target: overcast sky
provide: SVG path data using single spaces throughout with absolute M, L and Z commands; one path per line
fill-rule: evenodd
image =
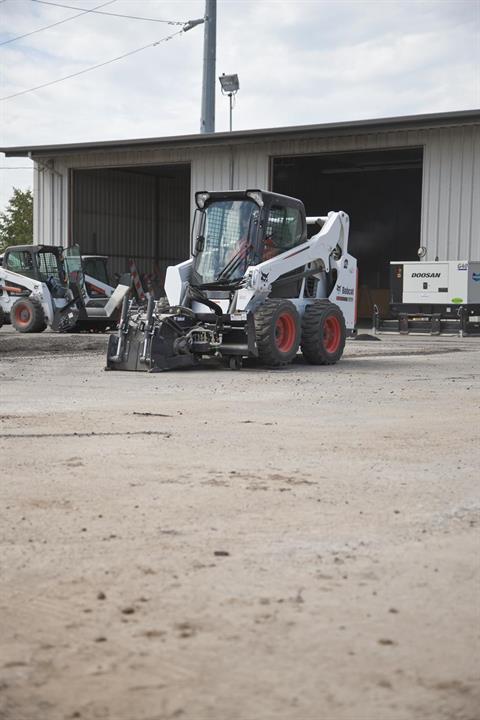
M 243 129 L 353 120 L 411 114 L 480 108 L 480 0 L 365 0 L 218 0 L 217 47 L 217 74 L 238 72 L 240 85 L 234 116 L 234 129 Z M 202 70 L 203 26 L 199 26 L 184 34 L 102 68 L 34 92 L 0 102 L 0 146 L 49 144 L 196 133 L 199 129 Z M 89 13 L 16 41 L 0 45 L 0 98 L 78 71 L 152 43 L 174 32 L 179 27 L 153 22 Z M 108 2 L 104 0 L 57 0 L 78 11 L 27 0 L 0 0 L 0 43 Z M 114 0 L 101 11 L 178 21 L 203 17 L 205 0 Z M 30 166 L 28 159 L 6 158 L 0 154 L 0 210 L 4 207 L 14 187 L 32 187 L 32 170 L 6 169 Z M 216 130 L 228 130 L 228 100 L 216 92 Z

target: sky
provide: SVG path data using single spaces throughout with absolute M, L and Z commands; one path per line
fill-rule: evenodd
M 233 119 L 234 130 L 319 123 L 480 108 L 480 0 L 217 0 L 217 73 L 238 73 L 240 82 Z M 59 83 L 0 102 L 0 147 L 154 137 L 195 133 L 199 131 L 201 103 L 203 25 L 106 66 Z M 104 12 L 182 22 L 204 16 L 205 0 L 113 0 L 57 0 L 75 10 L 36 0 L 0 0 L 0 98 L 55 80 L 153 43 L 179 30 L 181 26 L 89 12 L 61 24 L 14 41 L 16 37 L 77 15 L 83 10 L 99 7 Z M 14 186 L 24 189 L 33 185 L 32 163 L 26 158 L 6 158 L 0 153 L 0 211 L 5 208 Z M 228 130 L 228 100 L 216 85 L 216 131 Z

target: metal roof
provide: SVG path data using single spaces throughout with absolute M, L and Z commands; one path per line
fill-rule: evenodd
M 399 129 L 414 130 L 480 123 L 480 109 L 415 115 L 300 126 L 291 126 L 213 133 L 147 138 L 46 145 L 32 145 L 0 148 L 7 157 L 46 156 L 68 154 L 75 154 L 92 151 L 107 150 L 117 150 L 133 148 L 199 146 L 234 144 L 265 140 L 298 139 L 304 137 L 355 134 Z

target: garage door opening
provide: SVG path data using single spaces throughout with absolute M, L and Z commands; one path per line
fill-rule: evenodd
M 129 258 L 134 259 L 141 276 L 146 276 L 145 281 L 153 284 L 157 294 L 162 291 L 166 267 L 188 258 L 190 249 L 190 164 L 170 164 L 168 165 L 79 170 L 72 171 L 71 194 L 71 242 L 79 244 L 83 254 L 108 255 L 110 274 L 120 274 L 129 270 Z
M 360 318 L 371 318 L 374 304 L 379 305 L 384 315 L 388 310 L 389 298 L 389 264 L 391 260 L 416 260 L 420 239 L 423 150 L 418 148 L 399 150 L 389 150 L 307 156 L 277 157 L 272 160 L 272 187 L 274 191 L 302 199 L 308 215 L 323 215 L 332 210 L 345 210 L 350 216 L 349 251 L 358 259 L 359 277 L 359 291 L 358 312 Z

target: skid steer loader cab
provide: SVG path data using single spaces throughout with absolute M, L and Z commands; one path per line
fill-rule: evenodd
M 27 245 L 25 246 L 16 246 L 8 249 L 5 253 L 3 265 L 5 269 L 25 276 L 33 280 L 46 283 L 52 278 L 63 285 L 67 282 L 63 260 L 63 249 L 57 246 L 49 246 L 41 245 L 35 246 Z
M 254 190 L 245 192 L 211 193 L 201 192 L 196 194 L 197 209 L 193 226 L 194 256 L 191 284 L 200 288 L 209 288 L 217 286 L 234 287 L 244 276 L 247 267 L 258 264 L 302 243 L 307 239 L 304 207 L 301 201 L 276 194 Z

